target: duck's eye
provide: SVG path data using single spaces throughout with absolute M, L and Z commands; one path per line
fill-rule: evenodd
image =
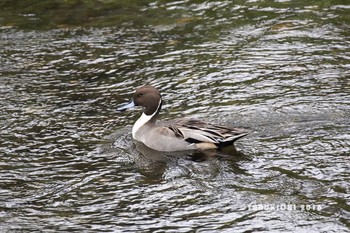
M 143 93 L 139 93 L 138 96 L 138 97 L 142 97 L 144 94 Z

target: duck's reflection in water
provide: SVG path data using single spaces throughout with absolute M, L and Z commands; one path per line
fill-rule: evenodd
M 207 175 L 214 175 L 221 171 L 225 167 L 230 166 L 231 170 L 238 173 L 244 173 L 244 170 L 239 167 L 239 162 L 243 160 L 250 160 L 251 158 L 238 151 L 234 147 L 226 148 L 223 150 L 208 150 L 200 151 L 196 150 L 188 151 L 166 152 L 157 151 L 150 148 L 139 142 L 134 141 L 134 146 L 131 153 L 134 161 L 140 172 L 148 182 L 157 182 L 169 176 L 170 173 L 176 173 L 176 176 L 185 176 L 189 174 L 194 174 L 201 175 L 201 173 Z

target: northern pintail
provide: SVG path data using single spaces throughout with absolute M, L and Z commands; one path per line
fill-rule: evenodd
M 247 131 L 243 129 L 220 126 L 193 119 L 180 119 L 170 123 L 156 124 L 156 120 L 161 109 L 162 104 L 162 100 L 160 92 L 155 87 L 147 85 L 137 89 L 133 96 L 132 101 L 117 108 L 117 110 L 122 111 L 135 106 L 143 106 L 143 112 L 140 118 L 135 123 L 132 129 L 132 136 L 134 140 L 141 142 L 150 148 L 159 151 L 178 151 L 199 149 L 197 150 L 215 149 L 232 145 L 238 139 L 247 135 Z

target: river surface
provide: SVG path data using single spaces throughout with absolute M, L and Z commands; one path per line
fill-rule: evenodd
M 42 5 L 34 6 L 35 11 L 27 6 L 16 5 L 16 11 L 5 3 L 0 18 L 0 232 L 56 232 L 60 231 L 91 232 L 350 232 L 350 5 L 345 1 L 200 1 L 146 1 L 129 7 L 124 6 L 97 14 L 76 5 L 73 12 L 57 11 L 54 6 L 39 10 Z M 116 111 L 117 106 L 128 101 L 136 88 L 150 83 L 161 90 L 164 102 L 160 117 L 165 120 L 186 116 L 235 127 L 248 128 L 251 133 L 235 143 L 235 149 L 204 153 L 199 152 L 157 153 L 132 142 L 131 127 L 140 114 L 140 109 L 120 113 Z

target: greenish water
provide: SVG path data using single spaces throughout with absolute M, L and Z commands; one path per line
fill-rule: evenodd
M 350 232 L 350 156 L 350 100 L 350 61 L 350 5 L 345 1 L 132 1 L 0 1 L 0 232 L 42 231 L 47 232 L 67 231 L 90 232 Z M 135 88 L 147 83 L 152 84 L 159 88 L 165 101 L 160 117 L 167 120 L 185 116 L 233 126 L 249 128 L 252 133 L 236 143 L 236 148 L 213 155 L 198 153 L 160 154 L 133 143 L 131 136 L 131 127 L 141 113 L 137 110 L 118 113 L 116 107 L 130 98 Z

